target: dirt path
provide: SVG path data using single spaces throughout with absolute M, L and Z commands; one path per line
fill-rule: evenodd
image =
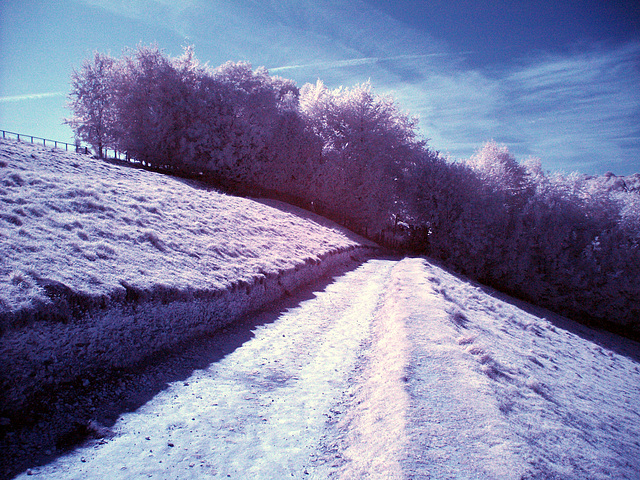
M 111 480 L 122 478 L 324 478 L 340 475 L 356 459 L 364 459 L 358 446 L 345 450 L 347 440 L 345 411 L 363 397 L 374 406 L 384 406 L 390 398 L 370 398 L 360 383 L 368 374 L 370 351 L 381 355 L 374 320 L 385 299 L 392 271 L 397 262 L 389 260 L 372 260 L 328 285 L 326 289 L 282 314 L 274 322 L 266 321 L 253 332 L 254 336 L 225 357 L 204 369 L 194 371 L 188 379 L 171 385 L 136 412 L 125 415 L 114 426 L 115 436 L 108 441 L 81 448 L 47 466 L 33 469 L 29 473 L 47 478 L 103 478 L 107 471 Z M 398 443 L 404 437 L 393 435 L 376 444 L 375 456 L 380 473 L 399 470 Z M 382 382 L 389 386 L 399 375 L 399 369 L 391 370 Z M 383 424 L 394 425 L 393 417 L 382 419 Z M 359 426 L 361 433 L 367 437 L 369 427 Z M 396 396 L 392 389 L 386 394 Z
M 465 323 L 469 321 L 453 298 L 447 296 L 441 283 L 443 271 L 430 265 L 421 259 L 405 259 L 396 269 L 398 295 L 393 297 L 399 306 L 393 310 L 403 309 L 403 322 L 411 338 L 411 350 L 406 362 L 410 405 L 407 414 L 408 441 L 402 464 L 405 478 L 438 479 L 452 478 L 469 479 L 524 479 L 526 463 L 521 455 L 526 448 L 511 429 L 490 387 L 491 379 L 477 368 L 477 362 L 467 349 L 470 339 Z
M 219 352 L 204 351 L 200 364 L 115 423 L 112 438 L 95 441 L 49 464 L 23 473 L 49 479 L 117 479 L 140 478 L 169 479 L 243 478 L 262 479 L 440 479 L 637 478 L 640 369 L 636 343 L 572 326 L 564 319 L 556 324 L 495 297 L 490 291 L 459 278 L 422 259 L 373 259 L 323 285 L 297 293 L 286 305 L 236 325 Z M 566 387 L 580 381 L 583 388 Z

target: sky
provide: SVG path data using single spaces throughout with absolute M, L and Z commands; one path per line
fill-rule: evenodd
M 265 66 L 270 73 L 295 80 L 298 86 L 321 79 L 328 87 L 350 86 L 370 80 L 377 93 L 394 95 L 403 110 L 419 118 L 420 131 L 432 148 L 455 159 L 466 159 L 490 139 L 507 145 L 516 158 L 540 157 L 544 170 L 596 174 L 608 172 L 624 175 L 640 172 L 640 7 L 635 0 L 573 0 L 483 1 L 463 0 L 401 1 L 369 0 L 183 0 L 3 0 L 0 4 L 0 129 L 71 142 L 74 134 L 61 120 L 70 115 L 66 105 L 71 72 L 96 50 L 119 57 L 125 49 L 156 42 L 170 56 L 178 56 L 186 45 L 194 45 L 197 58 L 215 67 L 229 60 L 250 62 L 254 67 Z

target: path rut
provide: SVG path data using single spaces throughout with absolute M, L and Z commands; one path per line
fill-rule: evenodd
M 107 470 L 111 480 L 130 478 L 327 478 L 340 475 L 349 461 L 349 454 L 345 455 L 344 413 L 353 403 L 369 360 L 368 353 L 376 344 L 374 327 L 376 315 L 382 306 L 396 260 L 372 260 L 341 277 L 311 298 L 284 312 L 274 322 L 255 320 L 256 328 L 251 339 L 208 368 L 197 370 L 186 380 L 172 384 L 137 411 L 123 416 L 112 429 L 117 433 L 110 441 L 85 446 L 44 467 L 33 469 L 30 473 L 48 478 L 103 478 Z M 397 465 L 398 459 L 385 459 L 382 464 Z
M 177 380 L 133 412 L 124 415 L 113 425 L 114 437 L 95 441 L 28 473 L 50 479 L 146 478 L 165 479 L 247 478 L 258 479 L 438 479 L 637 478 L 637 412 L 638 372 L 637 344 L 593 332 L 572 333 L 567 320 L 558 320 L 558 326 L 496 297 L 489 290 L 459 278 L 423 258 L 373 259 L 321 285 L 302 291 L 277 308 L 234 326 L 241 341 L 228 340 L 233 347 Z M 566 386 L 573 376 L 582 380 L 590 392 Z M 588 337 L 615 344 L 618 351 L 606 350 Z M 594 354 L 608 361 L 587 367 Z M 568 454 L 565 438 L 576 444 Z

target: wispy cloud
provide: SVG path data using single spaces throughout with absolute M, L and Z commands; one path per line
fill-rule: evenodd
M 520 159 L 530 155 L 541 157 L 546 168 L 567 171 L 580 170 L 594 173 L 609 170 L 622 174 L 640 171 L 640 64 L 640 43 L 631 43 L 615 47 L 592 46 L 579 52 L 553 55 L 541 54 L 492 71 L 471 69 L 462 63 L 452 64 L 445 58 L 434 64 L 417 65 L 423 75 L 416 81 L 384 86 L 394 89 L 403 106 L 419 116 L 422 131 L 432 147 L 458 158 L 468 157 L 488 139 L 506 143 Z
M 182 0 L 178 1 L 166 0 L 138 0 L 134 1 L 122 0 L 81 0 L 86 4 L 91 6 L 100 8 L 108 12 L 127 18 L 144 22 L 150 25 L 159 26 L 174 32 L 183 37 L 188 37 L 189 24 L 189 11 L 193 9 L 200 0 Z
M 340 60 L 318 62 L 295 65 L 291 65 L 269 68 L 269 72 L 273 73 L 310 68 L 318 69 L 319 68 L 345 68 L 364 65 L 369 65 L 392 61 L 419 61 L 427 58 L 442 57 L 450 56 L 445 53 L 429 53 L 431 54 L 408 55 L 404 55 L 381 57 L 368 57 Z
M 557 168 L 570 170 L 582 165 L 601 163 L 609 164 L 611 170 L 620 171 L 640 170 L 640 160 L 638 154 L 640 127 L 640 73 L 637 60 L 640 56 L 640 44 L 632 43 L 615 48 L 603 49 L 595 47 L 589 51 L 571 55 L 544 56 L 519 69 L 515 69 L 501 80 L 500 87 L 504 95 L 499 111 L 503 131 L 519 139 L 530 152 L 553 161 Z
M 100 8 L 105 17 L 130 18 L 134 29 L 142 23 L 140 38 L 155 38 L 175 56 L 184 40 L 195 44 L 198 58 L 213 65 L 240 60 L 268 67 L 271 73 L 285 76 L 301 84 L 321 78 L 329 87 L 350 86 L 370 79 L 377 92 L 393 94 L 408 113 L 419 116 L 422 132 L 432 147 L 460 158 L 468 157 L 488 139 L 504 142 L 520 158 L 530 155 L 540 156 L 546 168 L 570 170 L 581 167 L 590 172 L 611 170 L 617 173 L 640 171 L 640 42 L 621 45 L 575 45 L 572 51 L 559 54 L 540 53 L 508 60 L 499 65 L 477 62 L 472 52 L 457 52 L 442 40 L 434 39 L 429 31 L 416 29 L 378 10 L 364 0 L 328 0 L 321 2 L 310 0 L 214 0 L 135 0 L 79 0 L 94 8 Z M 6 111 L 21 102 L 64 96 L 63 91 L 0 97 L 0 103 Z
M 61 97 L 66 95 L 66 92 L 47 92 L 45 93 L 36 93 L 19 95 L 9 96 L 0 97 L 0 102 L 19 102 L 24 101 L 37 100 L 54 97 Z

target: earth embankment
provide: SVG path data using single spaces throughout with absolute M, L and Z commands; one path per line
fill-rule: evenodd
M 346 262 L 358 262 L 377 246 L 321 217 L 280 202 L 255 200 L 222 194 L 201 184 L 155 173 L 108 164 L 90 157 L 3 139 L 0 143 L 0 254 L 3 259 L 0 280 L 0 388 L 3 397 L 0 417 L 12 419 L 44 394 L 105 370 L 129 367 L 159 353 L 179 347 L 184 341 L 213 331 L 319 277 Z

